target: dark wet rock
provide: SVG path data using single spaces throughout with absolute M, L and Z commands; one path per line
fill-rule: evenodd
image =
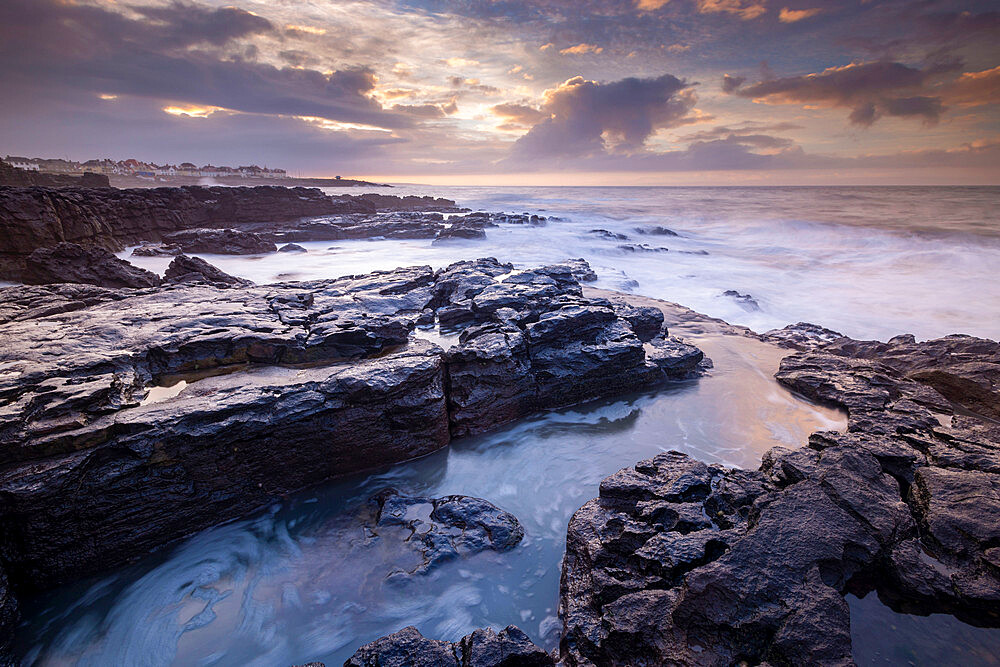
M 9 586 L 5 571 L 0 566 L 0 664 L 4 667 L 15 667 L 19 663 L 14 654 L 14 644 L 16 629 L 19 619 L 19 612 L 17 600 Z
M 303 253 L 308 251 L 303 247 L 294 243 L 288 243 L 278 248 L 278 252 L 295 253 Z
M 647 352 L 647 359 L 658 367 L 668 378 L 679 379 L 691 376 L 697 372 L 700 365 L 706 360 L 701 350 L 674 337 L 658 337 L 651 340 Z
M 178 247 L 185 253 L 201 253 L 238 255 L 268 253 L 276 251 L 276 244 L 258 234 L 234 229 L 188 229 L 164 235 L 165 242 Z
M 591 229 L 588 233 L 610 240 L 625 241 L 630 240 L 627 235 L 610 231 L 605 229 Z
M 666 236 L 676 237 L 680 235 L 664 226 L 653 226 L 649 227 L 639 227 L 635 228 L 635 231 L 641 234 L 649 235 Z
M 418 559 L 411 568 L 395 572 L 394 576 L 425 574 L 441 563 L 487 550 L 505 552 L 517 547 L 524 535 L 523 529 L 515 516 L 500 509 L 483 499 L 457 495 L 438 498 L 403 496 L 393 489 L 388 489 L 368 500 L 374 511 L 372 533 L 376 538 L 393 530 L 403 531 L 402 541 L 418 554 Z
M 663 247 L 654 247 L 647 244 L 620 244 L 618 249 L 631 253 L 657 253 L 668 252 L 670 249 Z
M 437 198 L 429 196 L 416 196 L 412 195 L 402 196 L 367 193 L 356 198 L 374 205 L 378 211 L 411 211 L 415 212 L 430 211 L 442 213 L 456 213 L 465 212 L 470 209 L 457 207 L 455 201 L 442 198 Z
M 727 290 L 722 293 L 722 296 L 730 298 L 737 302 L 742 307 L 749 312 L 753 312 L 760 311 L 760 304 L 749 294 L 742 294 L 735 290 Z
M 801 322 L 789 325 L 781 329 L 772 330 L 760 335 L 761 339 L 786 348 L 802 351 L 813 349 L 842 338 L 844 334 L 813 324 Z
M 202 282 L 220 285 L 246 286 L 253 285 L 252 281 L 229 275 L 201 258 L 188 256 L 181 254 L 174 258 L 168 266 L 164 275 L 164 283 Z
M 850 617 L 844 593 L 874 589 L 897 610 L 919 613 L 948 612 L 977 625 L 1000 626 L 1000 471 L 1000 431 L 992 429 L 990 418 L 971 413 L 987 403 L 979 392 L 949 400 L 923 379 L 930 370 L 942 370 L 988 391 L 1000 376 L 995 361 L 996 342 L 955 336 L 919 344 L 905 336 L 883 344 L 839 339 L 783 359 L 777 379 L 812 400 L 840 406 L 848 411 L 848 431 L 813 433 L 806 449 L 775 448 L 766 453 L 758 471 L 726 470 L 671 451 L 621 471 L 601 482 L 600 497 L 584 505 L 569 522 L 559 610 L 565 625 L 560 654 L 566 664 L 852 664 Z
M 476 240 L 486 238 L 486 233 L 480 226 L 473 226 L 456 223 L 446 229 L 440 231 L 435 238 L 434 244 L 450 241 L 459 240 Z
M 424 638 L 416 628 L 411 626 L 363 646 L 345 663 L 344 667 L 549 667 L 555 665 L 554 660 L 543 650 L 532 643 L 525 633 L 515 626 L 509 626 L 498 633 L 490 629 L 480 629 L 456 642 L 447 642 Z
M 175 256 L 182 253 L 180 246 L 171 244 L 151 243 L 146 243 L 134 248 L 131 254 L 134 256 L 149 257 Z
M 347 196 L 328 196 L 318 189 L 271 186 L 245 187 L 212 187 L 186 186 L 142 189 L 86 188 L 0 187 L 0 277 L 19 279 L 25 257 L 37 248 L 53 246 L 64 241 L 116 251 L 146 241 L 161 241 L 165 235 L 181 230 L 199 228 L 240 228 L 257 223 L 275 224 L 311 216 L 364 214 L 375 215 L 375 206 L 365 199 Z
M 231 278 L 198 259 L 178 256 L 164 286 L 134 290 L 113 290 L 81 285 L 20 286 L 0 290 L 0 365 L 0 439 L 4 444 L 0 475 L 0 520 L 5 529 L 0 554 L 15 589 L 44 588 L 118 565 L 170 540 L 249 511 L 289 491 L 330 478 L 414 458 L 445 446 L 453 436 L 480 432 L 539 410 L 651 387 L 666 377 L 657 364 L 650 362 L 630 320 L 619 316 L 609 302 L 585 298 L 574 274 L 583 267 L 576 263 L 518 271 L 491 258 L 457 263 L 439 271 L 419 266 L 327 280 L 232 287 Z M 464 330 L 449 351 L 410 335 L 416 326 L 436 320 L 443 325 L 461 319 Z M 164 400 L 149 388 L 173 386 L 182 379 L 188 383 L 182 392 Z
M 592 269 L 587 261 L 581 258 L 565 260 L 557 266 L 566 266 L 575 278 L 581 282 L 592 282 L 598 280 L 598 275 Z
M 664 315 L 662 310 L 656 307 L 648 306 L 634 306 L 621 302 L 614 305 L 616 314 L 629 322 L 637 337 L 643 342 L 647 342 L 660 335 L 664 321 Z
M 118 258 L 108 251 L 97 247 L 85 247 L 70 243 L 62 243 L 50 248 L 40 248 L 28 256 L 21 279 L 28 284 L 78 283 L 114 288 L 139 288 L 156 286 L 161 282 L 158 275 Z

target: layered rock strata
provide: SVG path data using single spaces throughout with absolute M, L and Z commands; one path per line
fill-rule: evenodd
M 539 410 L 651 386 L 667 376 L 645 356 L 643 338 L 662 336 L 655 313 L 618 313 L 608 301 L 584 298 L 572 272 L 583 269 L 578 262 L 521 272 L 491 259 L 463 262 L 439 271 L 417 267 L 330 280 L 257 286 L 227 284 L 224 274 L 177 257 L 169 285 L 136 290 L 77 285 L 19 286 L 0 290 L 0 336 L 9 343 L 0 353 L 0 557 L 16 590 L 43 589 L 122 563 L 168 541 L 251 510 L 281 494 L 329 478 L 410 459 L 437 450 L 455 436 L 477 433 Z M 448 351 L 411 335 L 417 325 L 436 321 L 448 310 L 465 312 L 462 339 Z

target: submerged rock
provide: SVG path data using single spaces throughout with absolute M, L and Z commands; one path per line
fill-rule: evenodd
M 760 306 L 756 299 L 749 294 L 742 294 L 735 290 L 727 290 L 722 293 L 722 296 L 731 298 L 735 301 L 742 307 L 749 312 L 753 312 L 760 311 Z
M 29 255 L 21 278 L 26 284 L 80 283 L 112 288 L 140 288 L 157 286 L 160 282 L 159 276 L 147 270 L 135 266 L 125 260 L 119 259 L 109 251 L 96 247 L 84 247 L 71 243 L 61 243 L 51 248 L 40 248 Z
M 369 503 L 374 507 L 375 514 L 371 531 L 377 536 L 387 529 L 397 527 L 407 531 L 404 542 L 418 552 L 420 561 L 413 568 L 398 573 L 404 575 L 425 574 L 440 563 L 487 550 L 506 552 L 517 546 L 525 535 L 523 529 L 515 516 L 500 509 L 483 499 L 459 495 L 436 498 L 402 496 L 394 489 L 388 489 L 370 499 Z
M 509 626 L 498 633 L 490 629 L 479 629 L 455 643 L 424 638 L 415 627 L 411 626 L 363 646 L 349 659 L 345 662 L 344 667 L 549 667 L 555 665 L 555 661 L 543 650 L 532 643 L 525 633 L 515 626 Z
M 674 231 L 662 226 L 653 226 L 649 227 L 638 227 L 634 229 L 641 234 L 650 235 L 667 236 L 676 237 L 680 235 Z
M 165 235 L 164 239 L 168 244 L 176 246 L 186 253 L 199 253 L 241 255 L 273 252 L 277 249 L 275 244 L 256 233 L 232 229 L 188 229 Z
M 308 251 L 305 248 L 297 244 L 293 243 L 288 243 L 278 248 L 278 252 L 295 253 L 303 253 Z

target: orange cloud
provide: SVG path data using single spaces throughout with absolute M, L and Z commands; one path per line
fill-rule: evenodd
M 698 11 L 703 14 L 712 13 L 728 13 L 738 16 L 744 20 L 750 20 L 758 17 L 764 14 L 767 10 L 763 2 L 755 2 L 752 0 L 697 0 Z
M 636 5 L 639 10 L 644 11 L 653 11 L 659 9 L 668 4 L 670 0 L 637 0 Z
M 964 73 L 949 86 L 945 93 L 946 101 L 962 106 L 977 106 L 985 104 L 1000 103 L 1000 65 L 991 69 L 978 72 L 970 72 Z
M 793 10 L 786 7 L 781 9 L 779 13 L 779 21 L 783 23 L 792 23 L 813 17 L 820 13 L 823 9 L 817 8 L 798 10 Z
M 589 53 L 598 54 L 602 53 L 604 49 L 601 47 L 595 45 L 584 43 L 559 50 L 559 53 L 563 55 L 580 55 Z

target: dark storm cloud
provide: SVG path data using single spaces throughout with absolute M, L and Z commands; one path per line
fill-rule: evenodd
M 882 116 L 920 117 L 927 123 L 937 123 L 944 105 L 938 96 L 913 94 L 929 90 L 939 76 L 956 68 L 954 63 L 921 69 L 894 62 L 877 61 L 830 68 L 819 73 L 771 79 L 741 87 L 732 85 L 727 92 L 743 97 L 774 104 L 798 104 L 850 108 L 849 118 L 852 123 L 869 126 Z
M 244 112 L 322 117 L 332 120 L 392 127 L 407 127 L 413 122 L 404 115 L 385 112 L 369 95 L 375 84 L 374 72 L 361 67 L 325 73 L 315 70 L 277 67 L 234 56 L 220 55 L 217 49 L 238 38 L 274 30 L 269 21 L 237 8 L 210 9 L 178 1 L 165 7 L 135 7 L 138 19 L 95 6 L 63 3 L 53 0 L 7 0 L 0 4 L 0 58 L 4 64 L 0 78 L 7 95 L 31 96 L 41 89 L 56 87 L 98 93 L 140 96 L 177 103 L 220 107 Z
M 545 101 L 540 110 L 545 117 L 515 143 L 513 154 L 521 158 L 599 154 L 608 149 L 631 151 L 640 149 L 651 134 L 658 129 L 682 124 L 696 101 L 688 83 L 669 74 L 649 79 L 629 78 L 607 84 L 576 77 L 547 92 Z

